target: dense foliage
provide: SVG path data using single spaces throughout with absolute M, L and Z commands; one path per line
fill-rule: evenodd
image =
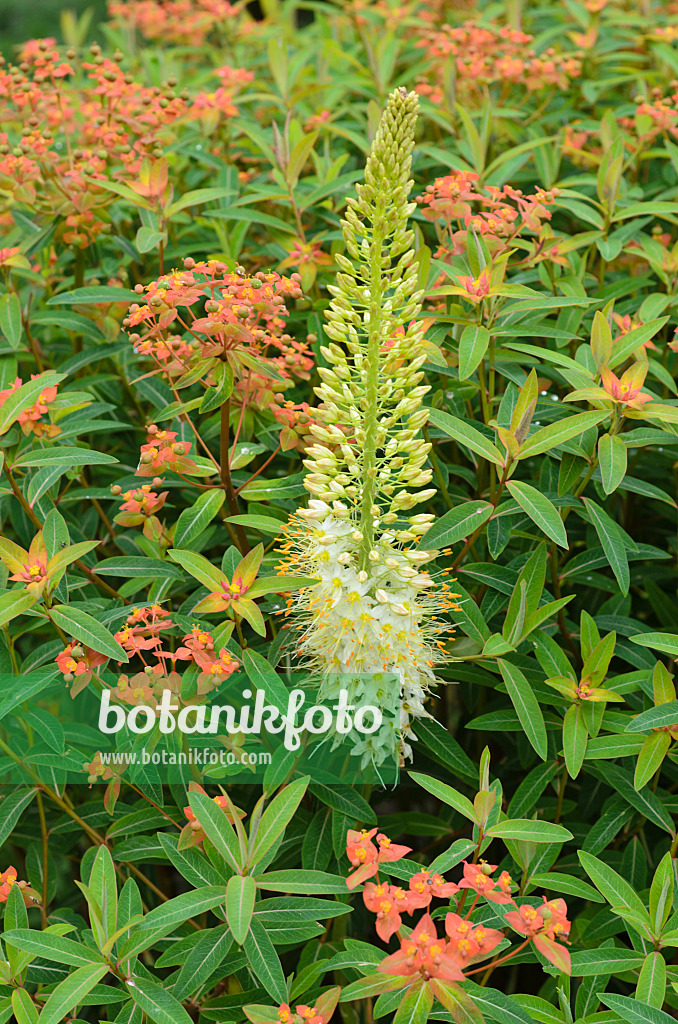
M 673 670 L 678 654 L 676 479 L 678 460 L 678 6 L 668 0 L 591 0 L 558 4 L 267 0 L 262 22 L 229 0 L 112 0 L 97 43 L 84 42 L 88 23 L 64 19 L 65 43 L 34 38 L 0 68 L 0 428 L 3 464 L 0 491 L 0 769 L 2 773 L 0 1018 L 30 1024 L 75 1020 L 308 1024 L 493 1020 L 505 1024 L 668 1024 L 678 1013 L 677 704 Z M 375 700 L 399 704 L 387 743 L 360 746 L 365 770 L 398 751 L 398 786 L 329 781 L 279 743 L 262 772 L 241 755 L 262 748 L 241 727 L 211 741 L 231 758 L 166 777 L 156 765 L 105 762 L 95 714 L 100 694 L 127 711 L 152 707 L 168 688 L 185 712 L 223 694 L 239 708 L 261 690 L 281 709 L 310 671 L 321 679 L 321 697 L 354 671 Z M 156 729 L 150 737 L 120 733 L 118 750 L 128 755 L 166 742 Z

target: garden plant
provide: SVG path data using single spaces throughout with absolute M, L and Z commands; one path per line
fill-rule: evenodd
M 105 22 L 63 11 L 60 38 L 27 39 L 0 67 L 0 1024 L 146 1024 L 425 1024 L 667 1024 L 678 1019 L 678 497 L 678 4 L 673 0 L 261 0 L 110 0 Z

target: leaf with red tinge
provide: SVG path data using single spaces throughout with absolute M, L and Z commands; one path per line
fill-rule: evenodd
M 548 936 L 542 935 L 538 935 L 533 938 L 535 946 L 549 962 L 553 964 L 561 971 L 569 975 L 571 972 L 571 960 L 569 950 L 564 946 L 552 940 Z

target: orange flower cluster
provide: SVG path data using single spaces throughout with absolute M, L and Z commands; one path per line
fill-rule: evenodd
M 483 237 L 492 256 L 512 247 L 525 231 L 542 237 L 545 223 L 551 219 L 550 207 L 559 194 L 557 189 L 546 191 L 538 188 L 535 193 L 528 195 L 508 185 L 502 187 L 478 185 L 479 176 L 474 172 L 460 170 L 435 180 L 416 201 L 421 206 L 424 217 L 435 224 L 440 245 L 436 254 L 438 258 L 466 253 L 467 247 L 467 232 L 471 228 Z
M 174 432 L 161 430 L 154 424 L 147 426 L 147 443 L 141 446 L 140 461 L 135 476 L 156 476 L 156 470 L 172 470 L 179 474 L 190 475 L 195 474 L 198 470 L 196 463 L 191 459 L 187 458 L 192 446 L 192 442 L 176 441 L 178 434 Z
M 54 402 L 57 395 L 57 386 L 51 386 L 45 388 L 38 398 L 34 405 L 20 413 L 18 421 L 23 433 L 27 436 L 33 433 L 38 437 L 54 438 L 62 432 L 60 427 L 56 424 L 46 423 L 42 420 L 43 416 L 49 412 L 49 405 Z M 9 388 L 0 391 L 0 409 L 15 391 L 22 386 L 22 379 L 17 377 Z M 30 379 L 35 379 L 39 374 L 32 374 Z
M 283 451 L 294 449 L 304 454 L 307 448 L 315 442 L 311 429 L 317 422 L 308 403 L 294 404 L 290 399 L 279 404 L 275 403 L 269 407 L 275 419 L 282 427 L 280 438 L 281 447 Z
M 0 903 L 6 902 L 13 886 L 17 885 L 20 889 L 26 907 L 40 903 L 40 898 L 36 892 L 28 886 L 27 882 L 23 880 L 17 880 L 17 870 L 11 865 L 0 874 Z
M 399 886 L 382 883 L 376 884 L 368 881 L 363 892 L 363 898 L 366 908 L 377 915 L 376 926 L 377 934 L 386 942 L 400 929 L 402 922 L 402 912 L 411 915 L 415 910 L 425 908 L 430 904 L 433 897 L 448 898 L 459 892 L 458 886 L 453 883 L 447 883 L 440 875 L 422 871 L 412 876 L 409 881 L 409 888 L 406 890 Z
M 133 527 L 143 524 L 143 534 L 151 540 L 157 540 L 162 536 L 163 530 L 162 525 L 155 514 L 163 508 L 169 492 L 156 493 L 152 488 L 161 486 L 162 482 L 160 478 L 155 477 L 151 484 L 145 484 L 136 489 L 131 489 L 123 493 L 120 485 L 111 485 L 111 493 L 115 496 L 121 495 L 125 499 L 113 521 L 117 524 L 124 527 Z
M 57 656 L 56 660 L 59 670 L 63 674 L 65 683 L 72 683 L 71 696 L 75 696 L 88 685 L 96 668 L 104 664 L 108 660 L 106 656 L 72 639 L 65 649 Z
M 122 27 L 132 26 L 147 39 L 160 40 L 165 44 L 201 46 L 215 28 L 222 28 L 225 23 L 236 18 L 242 9 L 242 4 L 233 5 L 226 0 L 144 0 L 111 0 L 108 6 L 110 18 L 118 20 Z
M 224 355 L 238 377 L 246 370 L 248 357 L 262 358 L 282 374 L 307 375 L 313 363 L 307 352 L 283 332 L 286 316 L 285 297 L 300 298 L 299 274 L 286 278 L 274 272 L 259 272 L 251 278 L 242 273 L 230 273 L 225 263 L 215 260 L 197 262 L 191 258 L 184 258 L 184 271 L 175 270 L 146 286 L 137 285 L 135 290 L 140 294 L 146 293 L 144 305 L 132 304 L 123 323 L 136 352 L 152 357 L 160 369 L 171 378 L 185 373 L 193 356 L 205 359 Z M 168 337 L 167 330 L 173 324 L 189 336 L 183 340 L 174 334 Z M 271 358 L 267 351 L 271 346 L 284 354 Z M 143 324 L 144 335 L 128 330 Z
M 351 890 L 377 873 L 379 864 L 387 862 L 396 862 L 412 850 L 408 847 L 393 844 L 389 838 L 380 832 L 377 836 L 377 846 L 373 843 L 373 838 L 377 833 L 377 828 L 368 831 L 364 830 L 359 832 L 354 830 L 348 830 L 346 854 L 352 866 L 356 869 L 347 879 L 347 885 Z
M 581 63 L 576 55 L 559 54 L 551 47 L 539 55 L 530 46 L 534 39 L 531 35 L 505 27 L 479 24 L 470 19 L 460 26 L 445 24 L 432 28 L 424 28 L 423 36 L 415 45 L 425 50 L 433 68 L 416 87 L 418 92 L 429 97 L 434 104 L 443 102 L 446 66 L 452 58 L 456 71 L 457 87 L 463 92 L 478 96 L 486 86 L 499 82 L 509 85 L 523 84 L 532 93 L 546 88 L 567 89 L 571 80 L 581 73 Z
M 214 73 L 220 81 L 219 87 L 213 92 L 201 91 L 193 98 L 191 110 L 193 115 L 199 119 L 207 131 L 213 130 L 221 118 L 235 117 L 238 113 L 238 109 L 233 102 L 235 97 L 242 87 L 252 81 L 254 77 L 254 73 L 242 68 L 234 68 L 228 64 L 216 69 Z
M 561 899 L 548 902 L 543 896 L 544 906 L 536 910 L 531 904 L 517 905 L 511 894 L 514 884 L 508 872 L 503 870 L 497 879 L 491 877 L 497 866 L 481 860 L 477 863 L 464 862 L 462 879 L 458 883 L 448 882 L 439 874 L 424 869 L 410 876 L 408 888 L 384 882 L 366 881 L 378 873 L 380 863 L 396 862 L 412 850 L 408 847 L 394 844 L 383 834 L 378 834 L 376 846 L 373 839 L 378 829 L 367 830 L 348 830 L 346 854 L 354 870 L 347 878 L 347 888 L 352 889 L 364 882 L 363 897 L 366 908 L 376 914 L 376 932 L 385 943 L 396 933 L 401 939 L 401 949 L 384 960 L 378 970 L 413 980 L 421 975 L 426 981 L 437 978 L 449 981 L 463 981 L 463 968 L 488 956 L 504 937 L 501 931 L 474 925 L 470 918 L 479 898 L 498 905 L 513 905 L 517 909 L 505 915 L 507 923 L 537 947 L 549 961 L 569 971 L 569 953 L 554 940 L 567 941 L 570 929 L 565 902 Z M 449 940 L 438 938 L 428 911 L 420 920 L 412 933 L 406 937 L 400 936 L 403 913 L 410 915 L 416 910 L 428 908 L 434 897 L 447 900 L 462 892 L 457 911 L 446 914 L 445 928 Z M 465 889 L 476 894 L 465 918 L 460 913 L 466 894 Z

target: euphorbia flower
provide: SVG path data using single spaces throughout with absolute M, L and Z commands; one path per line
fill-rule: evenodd
M 377 885 L 368 881 L 363 892 L 363 898 L 366 908 L 377 915 L 376 928 L 377 933 L 384 942 L 388 942 L 392 935 L 400 929 L 402 922 L 397 902 L 392 893 L 392 887 L 384 883 Z
M 386 836 L 380 833 L 377 837 L 378 851 L 371 839 L 377 832 L 376 828 L 368 832 L 364 830 L 360 832 L 349 830 L 347 834 L 347 855 L 353 867 L 357 869 L 347 880 L 348 887 L 353 888 L 377 873 L 379 863 L 394 862 L 411 852 L 411 848 L 395 844 Z
M 454 895 L 460 890 L 456 884 L 446 882 L 442 876 L 436 873 L 432 874 L 428 871 L 421 871 L 412 876 L 409 881 L 409 887 L 414 899 L 423 901 L 412 905 L 421 906 L 427 906 L 431 901 L 431 897 L 448 898 Z
M 409 936 L 401 940 L 401 949 L 385 958 L 379 966 L 378 971 L 386 974 L 400 976 L 410 983 L 420 978 L 427 982 L 433 979 L 439 979 L 447 981 L 461 981 L 464 977 L 461 971 L 452 958 L 446 954 L 446 941 L 437 937 L 435 925 L 430 915 L 426 914 L 420 920 L 415 928 Z
M 445 920 L 445 929 L 449 937 L 447 948 L 448 955 L 452 956 L 460 967 L 464 968 L 470 963 L 488 956 L 504 938 L 503 933 L 495 929 L 491 929 L 480 926 L 474 929 L 473 924 L 455 913 L 448 913 Z
M 377 836 L 377 842 L 379 849 L 378 858 L 378 862 L 394 862 L 404 857 L 407 853 L 411 852 L 411 848 L 403 845 L 392 844 L 392 840 L 380 832 Z
M 479 895 L 484 896 L 488 901 L 500 904 L 506 904 L 514 902 L 503 886 L 498 892 L 497 889 L 498 882 L 490 877 L 492 872 L 496 869 L 496 865 L 491 865 L 481 860 L 479 864 L 470 864 L 464 861 L 464 868 L 463 877 L 459 884 L 459 889 L 472 889 Z
M 453 289 L 455 293 L 459 294 L 465 299 L 475 305 L 490 295 L 491 281 L 489 269 L 485 268 L 475 280 L 473 277 L 455 275 L 460 287 Z
M 552 963 L 567 973 L 570 973 L 570 952 L 554 940 L 567 941 L 570 929 L 570 923 L 567 919 L 567 907 L 565 901 L 560 898 L 548 902 L 544 896 L 542 906 L 536 908 L 529 904 L 522 904 L 518 910 L 507 913 L 504 918 L 513 930 L 533 941 L 537 949 Z
M 193 443 L 185 441 L 176 442 L 177 432 L 159 430 L 155 424 L 151 424 L 147 429 L 147 443 L 141 446 L 140 461 L 135 476 L 157 476 L 157 470 L 172 470 L 180 474 L 193 475 L 200 472 L 195 462 L 188 457 Z
M 72 683 L 71 696 L 75 696 L 85 688 L 92 677 L 93 670 L 107 661 L 107 656 L 81 644 L 73 639 L 64 650 L 57 656 L 56 660 L 59 670 L 63 674 L 65 682 Z
M 378 867 L 377 861 L 378 851 L 372 840 L 377 831 L 376 827 L 369 831 L 363 830 L 359 832 L 354 830 L 348 830 L 346 854 L 351 864 L 356 870 L 347 879 L 347 885 L 351 890 L 377 873 Z
M 12 887 L 17 884 L 21 891 L 24 902 L 26 906 L 34 905 L 40 902 L 40 898 L 36 892 L 28 886 L 27 882 L 22 880 L 18 882 L 16 869 L 11 865 L 0 874 L 0 903 L 6 902 Z
M 260 544 L 249 552 L 237 565 L 230 580 L 224 573 L 219 582 L 219 591 L 214 591 L 199 602 L 193 610 L 197 613 L 209 613 L 231 610 L 247 620 L 253 628 L 263 635 L 264 629 L 263 618 L 259 609 L 247 594 L 255 580 L 263 558 L 263 545 Z
M 616 403 L 634 409 L 642 408 L 643 404 L 653 400 L 651 395 L 640 392 L 647 373 L 647 363 L 643 361 L 638 361 L 625 371 L 620 379 L 606 366 L 601 366 L 601 375 L 603 387 L 608 396 Z
M 39 597 L 47 586 L 48 580 L 46 548 L 42 531 L 39 531 L 32 540 L 28 552 L 13 542 L 0 537 L 0 559 L 12 573 L 9 577 L 10 581 L 22 582 L 26 585 L 25 589 Z

